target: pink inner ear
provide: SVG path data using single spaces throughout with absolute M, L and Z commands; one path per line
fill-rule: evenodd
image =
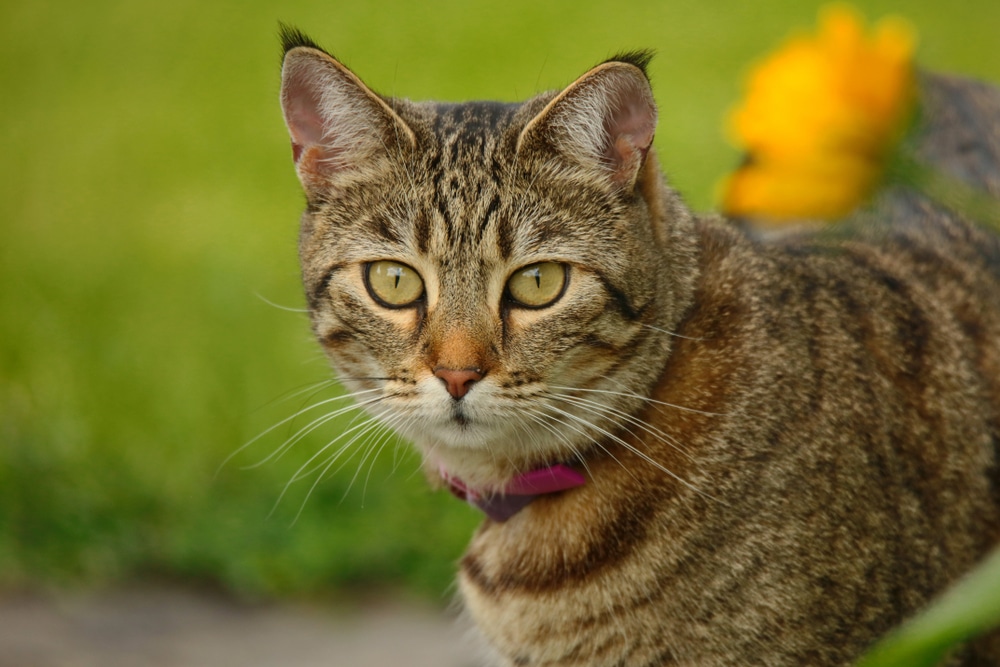
M 320 143 L 324 135 L 324 121 L 319 111 L 320 97 L 317 91 L 297 77 L 292 77 L 286 83 L 286 87 L 282 94 L 286 121 L 290 133 L 294 160 L 297 164 L 305 150 Z
M 621 93 L 615 104 L 613 113 L 607 118 L 605 127 L 609 140 L 605 156 L 614 173 L 615 181 L 624 182 L 632 179 L 643 161 L 653 140 L 656 122 L 656 112 L 650 101 L 639 91 L 632 89 Z

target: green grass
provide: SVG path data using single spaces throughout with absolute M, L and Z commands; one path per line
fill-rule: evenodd
M 927 610 L 887 635 L 856 667 L 935 667 L 955 645 L 1000 625 L 1000 550 L 996 550 L 989 558 L 940 597 Z
M 278 20 L 297 25 L 336 53 L 381 92 L 415 98 L 516 100 L 569 82 L 591 65 L 620 50 L 651 46 L 659 52 L 651 70 L 662 112 L 656 144 L 672 180 L 696 208 L 710 208 L 714 184 L 737 159 L 721 135 L 723 113 L 738 97 L 739 82 L 749 63 L 773 47 L 794 26 L 813 25 L 817 3 L 794 0 L 763 2 L 543 2 L 520 0 L 471 6 L 466 2 L 195 2 L 87 2 L 6 3 L 0 10 L 0 419 L 0 587 L 100 585 L 153 576 L 212 582 L 246 595 L 316 594 L 364 584 L 404 587 L 445 598 L 455 562 L 479 518 L 473 511 L 426 486 L 405 443 L 390 442 L 374 463 L 359 456 L 308 494 L 311 480 L 280 493 L 297 468 L 350 422 L 326 424 L 279 460 L 245 470 L 274 451 L 308 416 L 257 441 L 216 474 L 228 454 L 314 398 L 281 398 L 329 377 L 303 315 L 269 306 L 302 307 L 294 247 L 301 201 L 278 105 Z M 954 2 L 864 2 L 870 17 L 902 10 L 922 34 L 921 63 L 1000 81 L 1000 60 L 995 44 L 1000 2 Z

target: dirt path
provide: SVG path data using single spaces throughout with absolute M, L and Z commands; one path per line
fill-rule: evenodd
M 210 594 L 168 589 L 130 590 L 87 596 L 63 596 L 19 595 L 0 597 L 0 667 L 471 667 L 478 664 L 475 653 L 454 620 L 437 610 L 395 603 L 371 603 L 350 612 L 304 606 L 244 605 Z

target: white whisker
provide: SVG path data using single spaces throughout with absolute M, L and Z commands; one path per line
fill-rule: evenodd
M 592 433 L 588 431 L 557 418 L 557 422 L 564 427 L 572 430 L 582 435 L 602 450 L 617 463 L 624 470 L 634 477 L 634 475 L 613 453 L 592 437 Z M 594 428 L 596 427 L 585 420 L 554 406 L 549 406 L 549 409 L 557 413 L 551 417 L 556 418 L 556 414 L 568 417 L 579 423 L 582 423 L 585 427 Z
M 381 401 L 382 397 L 378 396 L 358 403 L 347 406 L 322 415 L 300 429 L 269 455 L 256 463 L 244 467 L 245 470 L 255 469 L 269 462 L 278 460 L 297 443 L 321 426 L 348 412 L 356 411 L 360 414 L 359 408 Z M 351 423 L 359 416 L 356 414 Z
M 555 411 L 596 431 L 609 440 L 623 447 L 659 470 L 693 491 L 713 500 L 719 500 L 706 493 L 661 464 L 644 452 L 615 434 L 580 417 L 569 412 L 550 406 Z
M 315 403 L 300 410 L 274 424 L 235 450 L 224 459 L 216 471 L 216 476 L 234 458 L 252 445 L 278 428 L 292 421 L 305 413 L 327 404 L 338 401 L 352 399 L 363 394 L 379 391 L 379 389 L 368 389 L 341 395 Z M 341 411 L 348 411 L 366 403 L 354 404 L 341 409 Z M 263 461 L 251 467 L 252 468 L 263 463 Z
M 337 381 L 333 379 L 328 379 L 306 384 L 280 395 L 264 404 L 264 406 L 274 406 L 289 402 L 303 395 L 309 395 L 310 398 L 321 391 L 337 384 Z M 351 397 L 351 394 L 346 395 Z
M 268 305 L 283 311 L 304 314 L 309 312 L 309 310 L 304 308 L 294 308 L 280 305 L 269 300 L 258 292 L 253 293 L 259 299 Z
M 336 461 L 349 448 L 367 434 L 369 428 L 379 423 L 384 414 L 369 416 L 361 422 L 343 430 L 325 445 L 311 455 L 294 473 L 288 484 L 294 483 L 311 476 L 326 466 L 332 457 Z M 331 447 L 353 433 L 354 435 L 349 440 L 338 448 L 330 457 L 311 467 L 313 463 Z
M 369 428 L 374 424 L 379 424 L 383 415 L 372 416 L 356 426 L 341 433 L 310 457 L 306 462 L 302 464 L 285 485 L 272 510 L 272 514 L 289 490 L 292 484 L 313 474 L 318 470 L 321 470 L 307 492 L 293 521 L 293 525 L 299 518 L 306 504 L 317 486 L 326 476 L 331 467 L 361 438 L 367 434 Z M 342 445 L 322 463 L 310 469 L 306 470 L 318 457 L 343 438 L 359 428 L 361 431 Z M 349 457 L 342 464 L 351 459 Z
M 558 424 L 566 425 L 554 416 L 537 409 L 526 409 L 521 412 L 530 418 L 534 422 L 546 430 L 554 437 L 562 442 L 590 475 L 590 470 L 585 457 L 576 445 L 562 432 L 546 420 L 550 420 L 554 421 Z
M 643 327 L 678 338 L 695 341 L 700 341 L 707 340 L 703 337 L 693 337 L 687 336 L 668 330 L 644 323 L 640 323 Z
M 619 419 L 635 426 L 672 448 L 690 460 L 695 460 L 677 439 L 658 428 L 632 415 L 611 406 L 579 397 L 556 394 L 549 394 L 550 398 L 593 410 L 596 410 L 614 419 Z
M 394 420 L 390 419 L 377 426 L 370 432 L 374 441 L 369 448 L 367 452 L 373 452 L 364 481 L 362 489 L 362 506 L 363 508 L 367 492 L 368 486 L 376 461 L 388 442 L 393 432 L 392 424 Z M 370 453 L 366 453 L 359 465 L 358 469 L 351 483 L 352 486 Z
M 591 389 L 560 386 L 553 385 L 552 389 L 574 392 L 585 392 L 600 393 L 630 398 L 687 412 L 709 416 L 726 416 L 726 413 L 718 413 L 705 411 L 660 401 L 630 392 L 620 392 L 602 389 Z

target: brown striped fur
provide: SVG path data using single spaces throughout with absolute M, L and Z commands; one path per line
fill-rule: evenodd
M 1000 539 L 1000 244 L 995 236 L 907 190 L 888 191 L 864 214 L 834 230 L 760 238 L 733 223 L 694 216 L 663 181 L 650 146 L 655 113 L 640 55 L 625 56 L 594 68 L 565 90 L 520 103 L 435 104 L 383 98 L 302 35 L 287 33 L 282 100 L 307 201 L 300 243 L 303 276 L 315 332 L 344 382 L 372 414 L 416 442 L 435 481 L 441 469 L 483 489 L 499 488 L 517 472 L 569 461 L 587 474 L 584 487 L 540 498 L 505 523 L 486 521 L 474 537 L 459 571 L 462 596 L 500 666 L 844 665 L 979 560 Z M 1000 95 L 980 85 L 929 76 L 924 83 L 930 122 L 921 147 L 928 160 L 1000 196 Z M 516 269 L 544 260 L 569 266 L 566 292 L 550 306 L 531 310 L 511 301 L 504 284 Z M 399 309 L 378 304 L 368 291 L 364 267 L 380 259 L 401 262 L 423 277 L 422 298 Z M 993 636 L 954 656 L 954 665 L 1000 665 L 1000 640 Z M 435 373 L 442 367 L 476 374 L 467 394 L 455 397 Z

